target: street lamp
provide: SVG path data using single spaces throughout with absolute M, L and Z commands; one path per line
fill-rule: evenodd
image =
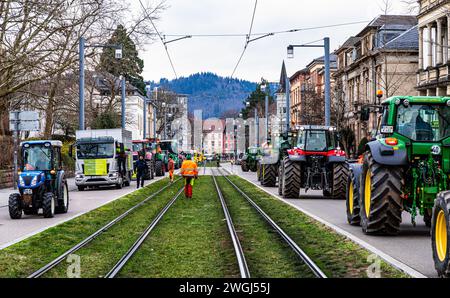
M 330 38 L 326 37 L 323 45 L 314 45 L 310 44 L 298 45 L 289 45 L 287 48 L 287 54 L 290 59 L 294 58 L 294 48 L 299 47 L 320 48 L 324 48 L 325 53 L 324 57 L 325 71 L 325 125 L 330 127 L 331 121 L 331 85 L 330 62 Z M 288 90 L 286 90 L 287 98 L 288 114 L 289 116 L 290 103 Z M 289 86 L 289 80 L 287 77 L 287 86 Z
M 261 91 L 265 93 L 265 125 L 266 141 L 270 140 L 269 139 L 269 135 L 268 133 L 269 127 L 269 117 L 268 113 L 269 107 L 269 86 L 268 82 L 263 79 L 265 78 L 262 78 Z
M 84 131 L 85 127 L 85 93 L 84 95 L 85 75 L 84 67 L 85 59 L 85 48 L 115 48 L 115 58 L 118 60 L 122 59 L 122 45 L 118 44 L 100 44 L 86 45 L 85 43 L 86 41 L 82 36 L 79 41 L 79 95 L 79 129 Z M 125 101 L 125 92 L 122 90 L 122 125 L 124 129 Z M 122 88 L 123 90 L 125 83 L 125 79 L 123 76 L 122 81 Z

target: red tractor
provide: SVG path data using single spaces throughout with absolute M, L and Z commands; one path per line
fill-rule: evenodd
M 294 148 L 287 151 L 288 154 L 281 162 L 279 170 L 279 193 L 287 198 L 300 198 L 300 189 L 311 190 L 322 190 L 325 197 L 336 199 L 346 199 L 347 178 L 349 173 L 349 168 L 346 158 L 346 153 L 339 148 L 339 138 L 336 132 L 336 128 L 327 126 L 301 126 L 299 130 L 296 144 Z
M 132 141 L 133 145 L 133 166 L 139 158 L 139 156 L 143 156 L 148 166 L 148 168 L 146 172 L 145 171 L 144 179 L 149 180 L 154 179 L 155 173 L 155 166 L 154 159 L 152 151 L 152 145 L 151 140 L 147 139 L 143 140 L 136 140 Z

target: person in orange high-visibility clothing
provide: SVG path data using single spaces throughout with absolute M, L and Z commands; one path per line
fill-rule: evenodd
M 185 180 L 185 194 L 186 198 L 192 199 L 194 182 L 198 177 L 198 168 L 197 164 L 193 161 L 191 155 L 186 155 L 186 159 L 183 163 L 181 168 L 180 173 L 183 177 Z
M 170 182 L 173 183 L 174 181 L 174 175 L 175 165 L 173 160 L 170 156 L 168 162 L 168 167 Z

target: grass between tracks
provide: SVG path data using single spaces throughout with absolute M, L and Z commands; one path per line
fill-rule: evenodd
M 120 274 L 121 277 L 131 277 L 206 278 L 239 277 L 239 273 L 233 249 L 220 203 L 213 184 L 212 176 L 202 176 L 195 184 L 192 200 L 185 199 L 183 195 L 170 209 L 136 254 L 124 268 Z
M 164 179 L 123 197 L 72 220 L 46 230 L 0 251 L 0 277 L 25 277 L 46 264 L 103 226 L 107 223 L 160 189 L 168 184 L 168 179 Z M 83 273 L 83 262 L 82 265 L 82 275 Z
M 256 278 L 297 278 L 314 277 L 310 270 L 297 256 L 292 250 L 278 235 L 274 229 L 270 226 L 248 202 L 245 198 L 240 195 L 224 178 L 220 177 L 217 179 L 225 199 L 244 252 L 250 272 L 251 277 Z
M 367 277 L 367 269 L 374 263 L 367 261 L 371 253 L 344 237 L 333 231 L 329 228 L 305 215 L 294 208 L 269 195 L 245 180 L 235 176 L 230 176 L 230 179 L 239 187 L 267 213 L 308 255 L 324 272 L 328 277 L 343 278 L 362 278 Z M 403 278 L 409 277 L 381 260 L 381 277 L 386 278 Z

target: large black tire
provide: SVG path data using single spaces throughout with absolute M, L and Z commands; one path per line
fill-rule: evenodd
M 450 276 L 450 255 L 448 241 L 450 238 L 450 218 L 449 214 L 450 206 L 450 191 L 439 193 L 435 203 L 433 211 L 431 232 L 433 257 L 435 268 L 439 276 L 449 278 Z
M 332 188 L 331 197 L 334 199 L 341 200 L 346 200 L 347 185 L 349 174 L 349 167 L 347 163 L 338 163 L 333 165 L 333 171 Z
M 241 168 L 243 172 L 249 172 L 249 168 L 246 161 L 243 160 L 241 163 Z
M 258 160 L 257 167 L 257 178 L 258 182 L 260 182 L 262 177 L 261 170 L 262 166 L 260 162 Z
M 260 168 L 261 174 L 261 185 L 267 187 L 275 187 L 276 185 L 276 180 L 278 168 L 276 165 L 261 165 L 261 170 Z
M 55 213 L 56 207 L 55 198 L 53 194 L 54 193 L 46 193 L 43 195 L 42 202 L 42 206 L 44 218 L 53 218 Z
M 299 198 L 300 194 L 301 182 L 301 164 L 298 162 L 292 162 L 287 156 L 283 161 L 283 165 L 284 169 L 283 170 L 282 193 L 285 198 Z
M 361 203 L 361 225 L 363 232 L 367 234 L 390 235 L 397 235 L 400 230 L 400 225 L 402 221 L 402 214 L 403 208 L 401 195 L 404 182 L 404 170 L 400 167 L 387 166 L 379 164 L 373 159 L 372 154 L 369 152 L 365 154 L 361 183 L 360 201 Z M 366 187 L 370 188 L 366 193 Z
M 56 208 L 55 211 L 58 214 L 64 214 L 68 212 L 69 206 L 69 192 L 68 188 L 67 181 L 64 181 L 60 190 L 59 189 L 58 198 L 58 203 Z
M 360 216 L 360 181 L 362 170 L 362 165 L 353 165 L 348 178 L 347 185 L 346 198 L 346 202 L 347 220 L 350 225 L 356 226 L 360 226 L 361 217 Z
M 282 162 L 278 168 L 278 193 L 281 197 L 283 194 L 283 183 L 284 169 L 284 165 Z
M 155 163 L 155 172 L 157 177 L 161 177 L 165 175 L 164 170 L 164 165 L 162 161 L 161 160 L 157 160 Z
M 22 210 L 21 195 L 19 194 L 12 194 L 9 196 L 9 200 L 8 204 L 9 208 L 9 212 L 11 219 L 21 219 L 22 217 Z

